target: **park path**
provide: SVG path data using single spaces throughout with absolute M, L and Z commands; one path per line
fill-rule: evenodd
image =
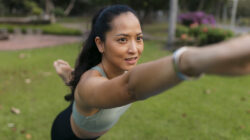
M 82 37 L 80 36 L 65 36 L 47 35 L 10 35 L 9 39 L 7 40 L 0 40 L 0 51 L 7 50 L 19 50 L 36 48 L 49 47 L 55 46 L 56 45 L 60 45 L 68 43 L 82 42 Z

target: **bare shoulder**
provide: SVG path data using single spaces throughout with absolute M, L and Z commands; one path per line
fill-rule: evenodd
M 79 82 L 78 82 L 75 93 L 75 98 L 76 100 L 80 100 L 86 103 L 85 99 L 86 100 L 88 97 L 85 96 L 89 96 L 91 95 L 87 93 L 92 90 L 90 89 L 96 86 L 94 85 L 96 85 L 101 82 L 109 80 L 107 78 L 102 76 L 97 70 L 88 70 L 88 71 L 84 73 L 81 77 Z
M 114 78 L 110 79 L 106 79 L 108 78 L 102 76 L 97 70 L 89 70 L 83 74 L 76 88 L 75 94 L 75 98 L 76 102 L 78 100 L 82 103 L 84 107 L 91 108 L 110 108 L 122 106 L 130 103 L 136 100 L 129 94 L 128 87 L 128 78 L 127 74 L 123 74 Z
M 87 71 L 82 75 L 78 84 L 79 86 L 76 87 L 78 88 L 86 84 L 88 85 L 90 81 L 94 80 L 93 79 L 97 80 L 100 79 L 104 80 L 108 80 L 107 78 L 102 76 L 99 71 L 95 70 L 89 70 Z

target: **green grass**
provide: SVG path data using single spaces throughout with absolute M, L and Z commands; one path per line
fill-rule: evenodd
M 123 115 L 118 123 L 107 133 L 99 140 L 198 140 L 246 140 L 250 139 L 250 123 L 249 119 L 250 111 L 250 103 L 249 101 L 250 91 L 249 87 L 250 77 L 243 77 L 229 78 L 213 76 L 205 76 L 199 80 L 186 82 L 158 96 L 153 97 L 144 101 L 134 103 L 130 109 Z M 50 140 L 50 130 L 52 122 L 58 113 L 64 109 L 68 104 L 62 97 L 70 91 L 55 73 L 52 65 L 53 61 L 59 58 L 69 61 L 72 66 L 79 51 L 79 44 L 72 44 L 70 45 L 64 45 L 57 47 L 28 50 L 18 51 L 1 51 L 0 54 L 0 107 L 0 140 L 26 140 L 25 134 L 31 134 L 33 140 Z M 161 44 L 154 42 L 145 42 L 145 46 L 144 53 L 140 62 L 144 62 L 168 55 L 169 53 L 161 48 Z M 10 112 L 11 107 L 15 107 L 21 109 L 21 114 L 17 115 Z M 8 127 L 8 123 L 14 123 L 16 130 L 12 128 Z M 27 78 L 31 79 L 31 83 L 26 85 L 25 81 Z M 21 130 L 25 130 L 24 134 L 20 133 Z M 25 58 L 20 58 L 21 54 Z M 206 93 L 207 89 L 211 92 Z
M 78 36 L 82 34 L 83 33 L 79 30 L 75 29 L 67 28 L 59 24 L 55 24 L 41 25 L 20 25 L 4 24 L 0 24 L 0 29 L 6 29 L 9 31 L 7 32 L 13 33 L 15 29 L 15 28 L 19 28 L 23 33 L 26 33 L 27 31 L 27 29 L 31 29 L 36 30 L 34 29 L 39 29 L 41 30 L 43 34 L 47 34 L 60 35 L 74 35 Z

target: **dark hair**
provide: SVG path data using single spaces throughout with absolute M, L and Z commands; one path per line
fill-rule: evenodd
M 71 88 L 71 93 L 65 96 L 65 100 L 70 101 L 74 100 L 74 92 L 82 74 L 91 68 L 95 66 L 100 63 L 102 58 L 102 54 L 99 52 L 95 42 L 95 38 L 98 36 L 100 37 L 101 41 L 105 42 L 105 36 L 107 32 L 111 30 L 111 28 L 112 28 L 110 24 L 114 18 L 118 16 L 123 13 L 130 12 L 132 13 L 139 19 L 135 11 L 129 7 L 125 5 L 114 5 L 102 9 L 96 14 L 92 20 L 92 24 L 90 33 L 76 61 L 75 68 L 73 72 L 72 73 L 72 77 L 73 77 L 69 84 Z

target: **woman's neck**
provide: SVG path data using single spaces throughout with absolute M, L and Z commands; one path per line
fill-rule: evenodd
M 102 61 L 99 65 L 104 71 L 108 79 L 111 79 L 118 76 L 123 74 L 125 71 L 117 67 L 115 67 L 107 62 L 108 61 L 103 60 Z

